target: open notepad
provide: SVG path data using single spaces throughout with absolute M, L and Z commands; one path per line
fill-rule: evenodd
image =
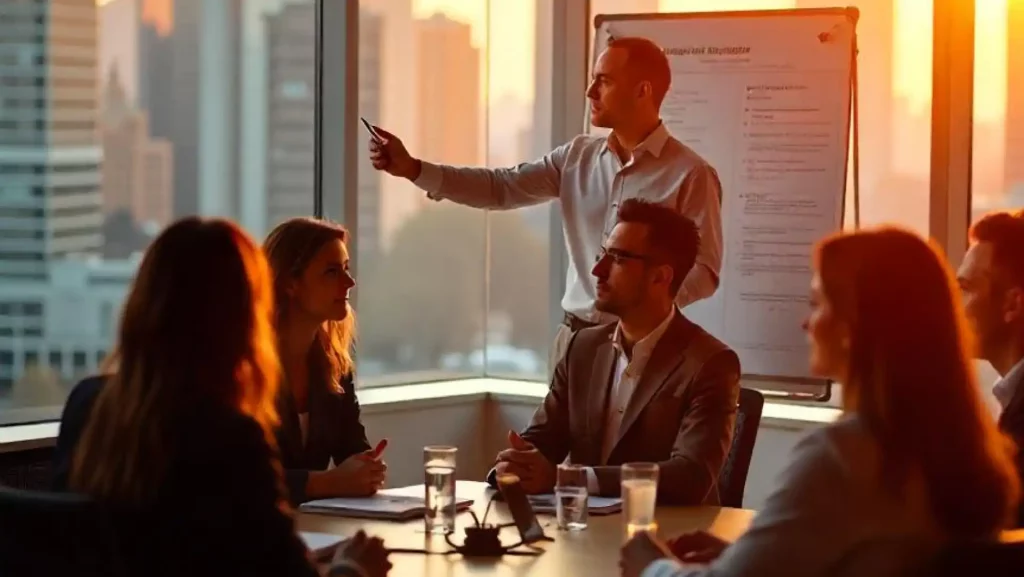
M 617 498 L 593 496 L 588 496 L 588 514 L 595 515 L 607 515 L 620 512 L 622 507 L 622 502 L 621 498 Z M 555 514 L 556 510 L 556 503 L 554 494 L 539 494 L 537 495 L 530 495 L 528 498 L 533 509 L 537 513 Z
M 301 504 L 299 509 L 304 512 L 328 514 L 349 517 L 391 520 L 405 520 L 422 517 L 426 510 L 424 497 L 409 494 L 409 490 L 397 489 L 381 491 L 371 497 L 361 498 L 335 498 L 316 500 Z M 456 497 L 456 508 L 461 511 L 469 508 L 474 500 Z

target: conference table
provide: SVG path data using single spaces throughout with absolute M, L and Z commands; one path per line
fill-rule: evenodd
M 558 531 L 554 516 L 539 514 L 538 518 L 546 535 L 555 541 L 537 543 L 536 548 L 542 552 L 536 556 L 505 556 L 499 559 L 481 558 L 466 558 L 458 554 L 392 553 L 389 558 L 393 565 L 391 575 L 432 577 L 436 576 L 455 577 L 466 575 L 524 576 L 619 575 L 618 562 L 624 533 L 620 514 L 589 516 L 587 529 L 577 532 Z M 450 549 L 443 536 L 426 535 L 422 518 L 404 522 L 360 519 L 301 512 L 297 516 L 298 530 L 349 536 L 361 529 L 372 535 L 381 536 L 388 548 L 421 549 L 441 553 Z M 674 535 L 685 531 L 704 530 L 729 541 L 734 540 L 747 529 L 755 511 L 720 507 L 658 507 L 656 514 L 660 535 Z M 472 511 L 482 519 L 493 491 L 484 482 L 458 481 L 456 491 L 457 496 L 473 499 Z M 487 524 L 511 523 L 511 517 L 504 502 L 494 502 L 487 518 Z M 450 537 L 453 542 L 461 545 L 464 535 L 462 528 L 475 522 L 469 512 L 461 512 L 457 517 L 455 533 Z M 501 529 L 501 542 L 507 546 L 519 541 L 519 535 L 514 527 Z

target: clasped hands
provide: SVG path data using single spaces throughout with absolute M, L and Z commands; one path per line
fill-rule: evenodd
M 497 454 L 496 459 L 495 471 L 498 478 L 507 475 L 514 475 L 519 478 L 521 487 L 528 494 L 536 494 L 552 492 L 556 479 L 556 466 L 547 459 L 535 446 L 521 438 L 515 431 L 509 431 L 508 438 L 510 448 L 503 450 Z

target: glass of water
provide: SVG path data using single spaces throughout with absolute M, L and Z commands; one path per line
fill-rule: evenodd
M 657 529 L 655 513 L 659 468 L 656 463 L 628 463 L 621 466 L 621 489 L 623 505 L 623 517 L 625 525 L 625 539 L 630 539 L 635 533 L 642 532 L 656 533 Z
M 556 484 L 554 489 L 556 510 L 557 525 L 560 530 L 578 531 L 586 529 L 588 517 L 588 498 L 587 477 L 585 468 L 579 465 L 567 464 L 560 464 L 557 468 Z
M 425 510 L 424 519 L 426 532 L 430 534 L 447 534 L 454 532 L 456 511 L 455 484 L 456 458 L 457 448 L 450 446 L 425 446 L 424 451 L 424 462 Z

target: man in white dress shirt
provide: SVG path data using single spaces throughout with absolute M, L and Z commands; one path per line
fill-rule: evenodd
M 999 427 L 1015 440 L 1019 447 L 1024 447 L 1024 210 L 1015 214 L 996 213 L 985 216 L 971 228 L 972 245 L 965 256 L 958 273 L 958 281 L 962 291 L 965 311 L 976 338 L 977 356 L 989 362 L 1000 376 L 992 391 L 1001 408 Z M 1018 455 L 1018 469 L 1024 478 L 1024 451 Z M 1018 524 L 1024 527 L 1024 504 L 1022 504 Z
M 660 118 L 660 108 L 672 83 L 668 60 L 661 48 L 645 38 L 621 38 L 612 41 L 597 61 L 587 93 L 590 104 L 590 119 L 593 126 L 612 129 L 609 137 L 580 135 L 536 161 L 509 168 L 490 169 L 438 165 L 412 157 L 398 137 L 378 128 L 383 140 L 370 139 L 370 157 L 375 168 L 411 181 L 435 200 L 449 200 L 463 205 L 487 209 L 512 209 L 559 199 L 569 262 L 562 305 L 566 314 L 552 348 L 551 369 L 562 356 L 572 331 L 615 321 L 614 315 L 595 310 L 596 285 L 589 270 L 614 224 L 617 207 L 628 198 L 640 198 L 668 206 L 693 220 L 700 230 L 701 246 L 695 265 L 674 298 L 679 307 L 712 295 L 718 286 L 722 258 L 721 189 L 717 173 L 703 158 L 670 135 Z

